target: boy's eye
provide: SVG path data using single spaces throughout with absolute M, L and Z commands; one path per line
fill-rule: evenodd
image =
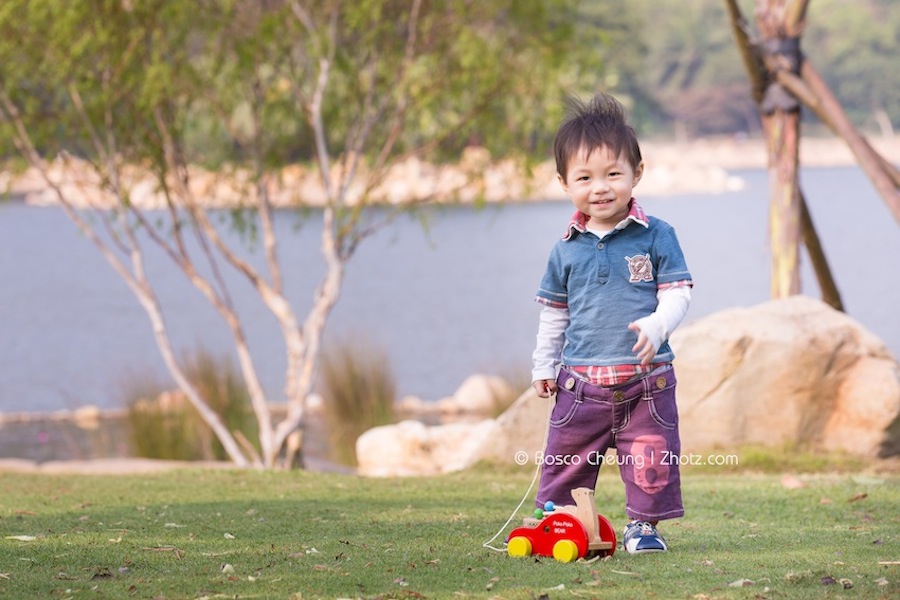
M 620 176 L 621 174 L 621 172 L 615 171 L 613 172 L 611 172 L 610 175 L 611 177 Z

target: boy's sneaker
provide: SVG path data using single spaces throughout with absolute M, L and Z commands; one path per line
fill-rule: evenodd
M 633 521 L 625 527 L 622 541 L 624 549 L 631 554 L 655 552 L 663 552 L 667 551 L 667 546 L 665 541 L 652 524 L 646 521 Z

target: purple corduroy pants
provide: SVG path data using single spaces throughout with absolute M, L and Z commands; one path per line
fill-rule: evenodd
M 616 386 L 604 387 L 593 385 L 562 369 L 557 380 L 559 388 L 550 420 L 547 447 L 541 459 L 542 469 L 535 505 L 542 508 L 548 499 L 558 505 L 573 505 L 571 490 L 582 487 L 595 490 L 599 469 L 603 464 L 618 464 L 625 487 L 626 501 L 625 512 L 632 519 L 652 521 L 681 517 L 684 513 L 681 494 L 679 467 L 680 445 L 675 394 L 676 380 L 673 368 L 668 365 L 637 380 Z M 604 456 L 609 448 L 617 448 L 616 456 Z

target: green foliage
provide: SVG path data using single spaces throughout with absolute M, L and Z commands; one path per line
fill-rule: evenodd
M 228 460 L 227 454 L 199 414 L 181 393 L 167 390 L 163 385 L 139 376 L 126 381 L 127 420 L 132 433 L 130 438 L 136 457 L 177 460 Z M 216 358 L 204 350 L 198 350 L 185 359 L 185 373 L 212 410 L 223 420 L 229 431 L 238 432 L 258 449 L 258 430 L 256 420 L 251 410 L 249 395 L 241 377 L 230 361 Z
M 806 54 L 816 65 L 818 70 L 844 106 L 850 117 L 858 124 L 874 130 L 879 112 L 890 119 L 895 127 L 900 126 L 900 72 L 896 67 L 898 46 L 900 42 L 900 4 L 892 0 L 871 0 L 867 2 L 848 0 L 816 0 L 811 2 L 808 17 L 809 25 L 803 41 Z
M 185 4 L 156 1 L 144 2 L 124 2 L 117 0 L 78 2 L 49 0 L 40 3 L 15 1 L 5 2 L 0 10 L 0 85 L 18 107 L 38 148 L 51 156 L 63 150 L 76 155 L 96 155 L 100 144 L 106 141 L 104 133 L 115 138 L 117 152 L 128 161 L 154 157 L 153 109 L 172 114 L 172 107 L 186 91 L 189 75 L 185 53 L 180 50 L 191 27 Z M 83 104 L 83 111 L 75 108 L 76 103 Z
M 593 0 L 582 3 L 579 27 L 595 30 L 605 43 L 596 47 L 605 70 L 594 74 L 594 86 L 614 93 L 626 102 L 640 134 L 670 136 L 675 132 L 696 135 L 759 131 L 758 114 L 751 97 L 748 79 L 731 32 L 724 0 L 696 0 L 670 4 L 653 0 L 633 0 L 624 11 L 621 5 Z M 802 50 L 822 74 L 851 117 L 859 125 L 874 129 L 876 119 L 900 122 L 900 100 L 897 95 L 900 73 L 894 66 L 897 45 L 900 40 L 900 4 L 889 0 L 812 0 L 807 17 L 807 28 L 802 39 Z M 739 0 L 739 4 L 753 32 L 756 0 Z
M 138 457 L 169 460 L 195 460 L 199 458 L 194 444 L 196 423 L 185 400 L 180 394 L 163 389 L 161 384 L 142 383 L 138 385 L 134 386 L 128 393 L 126 420 L 130 432 L 129 439 L 133 454 Z
M 749 82 L 732 36 L 723 0 L 694 0 L 684 3 L 662 3 L 651 0 L 637 0 L 629 3 L 634 48 L 644 47 L 638 62 L 629 59 L 613 92 L 620 90 L 635 100 L 634 116 L 643 133 L 671 134 L 674 123 L 691 135 L 759 131 L 757 111 L 750 94 Z M 895 123 L 900 123 L 900 100 L 896 91 L 900 82 L 900 72 L 895 68 L 897 44 L 900 40 L 900 4 L 892 0 L 811 0 L 807 16 L 807 27 L 800 43 L 805 56 L 816 66 L 856 124 L 873 130 L 878 111 Z M 751 31 L 755 32 L 754 10 L 759 3 L 754 0 L 738 0 Z M 612 61 L 609 69 L 616 69 L 616 61 Z M 606 3 L 594 0 L 590 5 Z
M 214 166 L 252 160 L 271 165 L 314 160 L 314 148 L 308 113 L 322 58 L 335 57 L 322 103 L 329 149 L 335 158 L 360 150 L 371 162 L 395 135 L 390 156 L 427 149 L 433 159 L 455 159 L 467 143 L 478 142 L 498 156 L 530 153 L 544 157 L 561 111 L 563 93 L 589 94 L 601 89 L 616 93 L 628 104 L 643 134 L 669 132 L 674 121 L 696 134 L 755 130 L 757 120 L 744 71 L 731 34 L 723 0 L 697 0 L 681 3 L 550 0 L 544 2 L 433 0 L 421 3 L 411 53 L 407 54 L 412 3 L 382 0 L 348 3 L 309 3 L 307 24 L 297 17 L 290 2 L 263 3 L 234 0 L 199 0 L 189 3 L 118 1 L 8 0 L 0 5 L 0 84 L 16 102 L 43 150 L 51 155 L 63 149 L 76 155 L 95 152 L 83 118 L 71 108 L 71 90 L 79 91 L 94 129 L 113 128 L 119 151 L 132 158 L 161 159 L 155 114 L 164 116 L 188 162 Z M 876 114 L 900 123 L 895 50 L 900 39 L 900 5 L 890 0 L 816 0 L 811 2 L 802 47 L 858 124 L 874 127 Z M 738 2 L 753 27 L 754 0 Z M 11 135 L 2 135 L 0 152 L 9 155 Z M 371 138 L 363 148 L 354 147 L 364 133 Z M 334 22 L 335 44 L 327 35 Z
M 635 73 L 635 85 L 643 98 L 643 110 L 648 117 L 675 123 L 688 129 L 692 133 L 710 133 L 756 128 L 756 109 L 750 96 L 747 78 L 731 33 L 724 0 L 704 0 L 686 3 L 660 3 L 649 0 L 639 0 L 634 8 L 643 18 L 640 37 L 647 46 L 641 70 Z M 654 23 L 665 23 L 667 27 L 657 27 Z
M 573 0 L 522 3 L 512 0 L 478 3 L 461 0 L 428 0 L 415 16 L 410 3 L 382 0 L 348 3 L 257 2 L 246 0 L 200 0 L 193 2 L 94 0 L 31 2 L 27 0 L 9 0 L 0 7 L 0 84 L 17 105 L 40 148 L 50 156 L 62 150 L 95 157 L 108 132 L 116 138 L 116 150 L 126 159 L 161 160 L 162 148 L 157 118 L 165 122 L 186 162 L 214 166 L 245 161 L 275 165 L 314 159 L 310 116 L 324 59 L 333 59 L 321 101 L 329 150 L 333 157 L 360 152 L 375 161 L 385 148 L 389 157 L 428 149 L 453 158 L 473 138 L 504 155 L 534 148 L 534 136 L 552 129 L 567 71 L 598 68 L 594 47 L 572 33 Z M 85 109 L 83 115 L 74 106 L 73 91 L 81 96 Z
M 344 464 L 353 465 L 357 462 L 355 448 L 356 439 L 368 429 L 395 422 L 396 381 L 385 352 L 357 339 L 343 341 L 330 348 L 323 354 L 321 375 L 323 406 L 332 458 Z
M 116 476 L 0 474 L 0 595 L 11 598 L 90 597 L 189 598 L 201 597 L 336 598 L 611 598 L 809 598 L 830 597 L 891 598 L 897 596 L 896 565 L 878 563 L 897 560 L 897 502 L 900 480 L 896 474 L 806 476 L 800 489 L 785 489 L 779 476 L 705 474 L 685 477 L 684 496 L 688 516 L 659 526 L 671 547 L 667 554 L 632 556 L 618 550 L 608 561 L 558 563 L 550 559 L 518 560 L 481 547 L 503 524 L 527 488 L 532 470 L 490 468 L 434 478 L 371 479 L 307 472 L 216 471 L 188 469 L 167 473 Z M 597 509 L 611 519 L 618 533 L 624 525 L 624 495 L 615 468 L 599 476 Z

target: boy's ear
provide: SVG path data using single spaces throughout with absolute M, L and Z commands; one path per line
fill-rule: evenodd
M 632 187 L 636 186 L 640 181 L 644 171 L 644 163 L 642 160 L 635 169 L 634 173 L 634 177 Z
M 568 187 L 565 179 L 562 175 L 557 172 L 557 178 L 564 192 L 568 194 Z

